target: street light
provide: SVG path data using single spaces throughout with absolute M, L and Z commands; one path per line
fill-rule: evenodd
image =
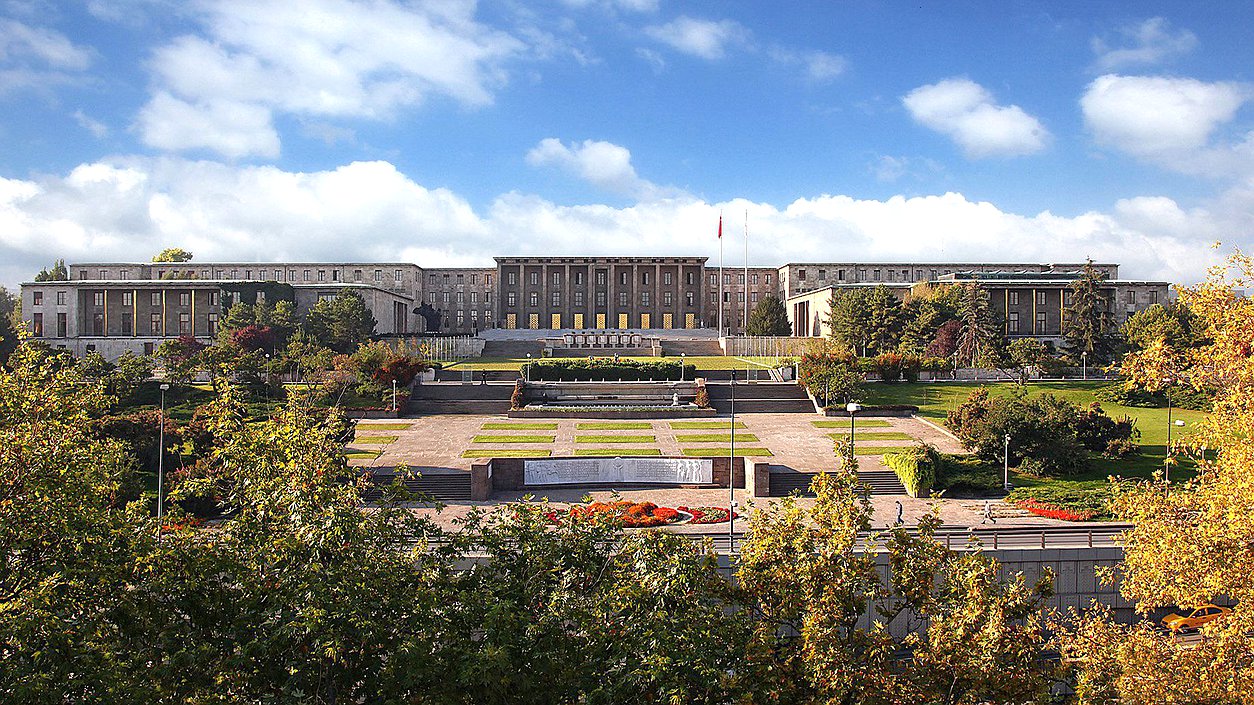
M 526 368 L 524 374 L 525 381 L 529 382 L 529 375 L 530 371 L 531 359 L 532 355 L 529 352 L 525 354 L 527 359 Z
M 1081 351 L 1082 367 L 1082 380 L 1087 380 L 1086 361 L 1087 355 L 1087 351 Z
M 736 504 L 734 497 L 734 469 L 735 447 L 735 431 L 736 427 L 735 414 L 735 369 L 731 369 L 730 386 L 730 413 L 731 417 L 730 432 L 730 450 L 728 471 L 729 477 L 728 529 L 729 549 L 729 559 L 734 550 L 734 511 Z
M 171 387 L 167 382 L 159 385 L 160 393 L 159 435 L 158 454 L 158 504 L 157 508 L 158 528 L 158 537 L 160 542 L 162 534 L 164 510 L 163 490 L 164 470 L 164 438 L 165 404 L 165 392 Z
M 1172 409 L 1173 405 L 1170 395 L 1164 386 L 1164 393 L 1168 402 L 1168 419 L 1167 440 L 1164 461 L 1164 481 L 1169 484 L 1169 480 L 1170 466 L 1172 462 L 1172 439 L 1171 441 L 1173 423 L 1172 418 Z M 1163 378 L 1164 385 L 1170 385 L 1175 381 L 1171 378 Z M 1182 421 L 1179 425 L 1183 425 Z
M 852 455 L 854 451 L 855 427 L 855 414 L 864 408 L 859 404 L 855 402 L 849 402 L 846 407 L 846 409 L 850 416 L 850 454 Z
M 397 382 L 395 378 L 392 381 L 392 391 L 393 411 L 394 415 L 398 410 L 397 399 Z
M 686 353 L 681 352 L 681 382 L 685 381 L 685 371 L 686 357 Z
M 1010 486 L 1008 475 L 1009 444 L 1011 439 L 1011 435 L 1007 434 L 1004 437 L 1004 490 L 1009 492 Z

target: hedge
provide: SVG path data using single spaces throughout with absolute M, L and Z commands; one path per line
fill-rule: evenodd
M 883 459 L 884 464 L 894 471 L 911 497 L 926 497 L 930 495 L 936 480 L 936 472 L 939 461 L 939 455 L 933 447 L 926 445 L 920 445 L 905 451 L 884 454 Z
M 666 381 L 692 380 L 697 377 L 696 365 L 683 365 L 677 361 L 649 361 L 623 360 L 615 361 L 611 358 L 598 358 L 594 359 L 543 360 L 523 365 L 528 380 L 535 381 Z

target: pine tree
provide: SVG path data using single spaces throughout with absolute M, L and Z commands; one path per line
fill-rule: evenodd
M 1115 348 L 1115 326 L 1109 300 L 1102 290 L 1103 274 L 1096 269 L 1090 258 L 1082 271 L 1082 276 L 1070 285 L 1072 303 L 1064 308 L 1063 334 L 1067 353 L 1070 358 L 1078 361 L 1082 353 L 1087 353 L 1087 360 L 1094 363 L 1111 361 Z
M 959 317 L 962 327 L 959 335 L 957 351 L 958 364 L 973 367 L 988 359 L 996 351 L 998 335 L 987 291 L 977 282 L 960 285 Z
M 788 321 L 786 309 L 778 297 L 768 294 L 760 300 L 751 313 L 747 327 L 747 334 L 751 336 L 786 336 L 791 334 L 791 326 Z

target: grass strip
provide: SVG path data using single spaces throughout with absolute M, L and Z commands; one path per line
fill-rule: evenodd
M 575 443 L 592 444 L 619 443 L 656 443 L 656 437 L 652 435 L 642 435 L 638 434 L 626 435 L 617 435 L 590 434 L 586 435 L 575 435 Z
M 396 441 L 399 437 L 391 435 L 365 436 L 359 435 L 354 438 L 353 443 L 368 444 L 389 444 Z
M 358 431 L 386 431 L 407 430 L 414 424 L 410 423 L 372 423 L 368 424 L 359 422 L 356 427 Z
M 891 427 L 890 422 L 878 419 L 859 420 L 855 420 L 855 428 L 886 428 Z M 818 428 L 838 428 L 849 429 L 849 420 L 845 420 L 835 420 L 811 421 L 812 425 Z
M 463 451 L 460 457 L 467 458 L 531 458 L 548 457 L 552 454 L 548 450 L 526 449 L 473 449 Z
M 718 442 L 728 444 L 732 441 L 730 433 L 707 433 L 705 434 L 677 434 L 675 437 L 678 443 L 695 443 Z M 737 433 L 735 438 L 737 442 L 754 443 L 759 442 L 759 438 L 755 434 L 747 433 Z
M 854 453 L 857 455 L 881 455 L 887 453 L 911 450 L 915 446 L 856 446 Z
M 485 430 L 557 430 L 559 426 L 557 422 L 485 422 L 480 429 Z
M 862 432 L 858 431 L 855 435 L 855 443 L 864 440 L 916 440 L 916 437 L 904 432 Z M 848 440 L 848 433 L 830 433 L 826 435 L 835 440 Z
M 351 450 L 347 450 L 344 454 L 346 459 L 373 459 L 377 458 L 381 455 L 381 451 L 373 450 L 366 450 L 355 449 Z
M 678 430 L 696 430 L 719 429 L 731 429 L 731 420 L 724 421 L 682 421 L 670 422 L 670 428 Z M 748 428 L 743 422 L 736 422 L 735 428 L 739 429 Z
M 583 422 L 577 424 L 577 430 L 652 430 L 652 424 L 648 422 Z
M 661 450 L 654 448 L 576 448 L 573 455 L 578 456 L 615 457 L 640 456 L 661 456 Z
M 515 443 L 519 444 L 534 443 L 553 443 L 556 437 L 552 435 L 475 435 L 472 440 L 473 443 L 501 443 L 508 444 Z
M 730 454 L 729 448 L 686 448 L 681 450 L 685 456 L 706 457 L 724 457 Z M 768 448 L 756 447 L 749 447 L 745 448 L 737 447 L 735 451 L 735 456 L 740 457 L 768 457 L 774 455 Z

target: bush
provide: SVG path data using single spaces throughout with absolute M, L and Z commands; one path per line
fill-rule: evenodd
M 843 404 L 853 400 L 859 387 L 864 380 L 864 374 L 855 358 L 845 350 L 823 350 L 816 352 L 807 351 L 803 354 L 798 364 L 798 381 L 817 399 L 825 406 L 837 403 Z
M 524 394 L 524 385 L 522 380 L 518 380 L 515 385 L 511 398 L 511 410 L 518 410 L 523 408 L 525 403 Z
M 951 496 L 962 494 L 980 496 L 1002 491 L 1004 481 L 1003 468 L 968 455 L 941 454 L 939 466 L 936 474 L 935 489 L 944 491 Z
M 930 495 L 936 480 L 938 466 L 940 462 L 940 457 L 935 448 L 925 444 L 906 451 L 883 454 L 883 463 L 894 471 L 911 497 L 925 497 Z
M 529 363 L 527 376 L 530 381 L 643 381 L 647 380 L 666 381 L 691 380 L 696 378 L 696 366 L 684 365 L 676 361 L 657 361 L 615 360 L 608 358 L 567 360 L 545 360 Z
M 891 383 L 900 381 L 902 375 L 903 359 L 901 355 L 894 353 L 882 353 L 871 360 L 871 365 L 873 370 L 878 374 L 881 382 Z
M 1125 415 L 1117 420 L 1106 415 L 1098 402 L 1093 402 L 1075 418 L 1075 430 L 1077 438 L 1085 448 L 1091 452 L 1103 454 L 1109 457 L 1120 458 L 1136 452 L 1139 447 L 1135 441 L 1140 437 L 1140 432 L 1135 427 L 1135 420 Z
M 973 392 L 958 408 L 948 414 L 947 423 L 958 436 L 965 447 L 985 462 L 996 463 L 1002 461 L 1005 435 L 1010 435 L 1010 465 L 1030 474 L 1041 476 L 1067 476 L 1081 473 L 1088 468 L 1088 455 L 1076 432 L 1081 411 L 1075 405 L 1046 392 L 1030 398 L 1021 392 L 1009 397 L 991 397 L 986 388 L 981 387 Z
M 1197 390 L 1191 387 L 1179 386 L 1169 386 L 1164 391 L 1152 392 L 1141 387 L 1129 387 L 1124 383 L 1116 383 L 1100 387 L 1094 394 L 1100 401 L 1138 408 L 1165 408 L 1170 400 L 1172 406 L 1179 408 L 1202 411 L 1211 411 L 1213 404 L 1214 392 L 1210 390 Z
M 708 390 L 706 386 L 702 385 L 696 391 L 694 402 L 697 407 L 703 409 L 710 408 L 710 398 Z

